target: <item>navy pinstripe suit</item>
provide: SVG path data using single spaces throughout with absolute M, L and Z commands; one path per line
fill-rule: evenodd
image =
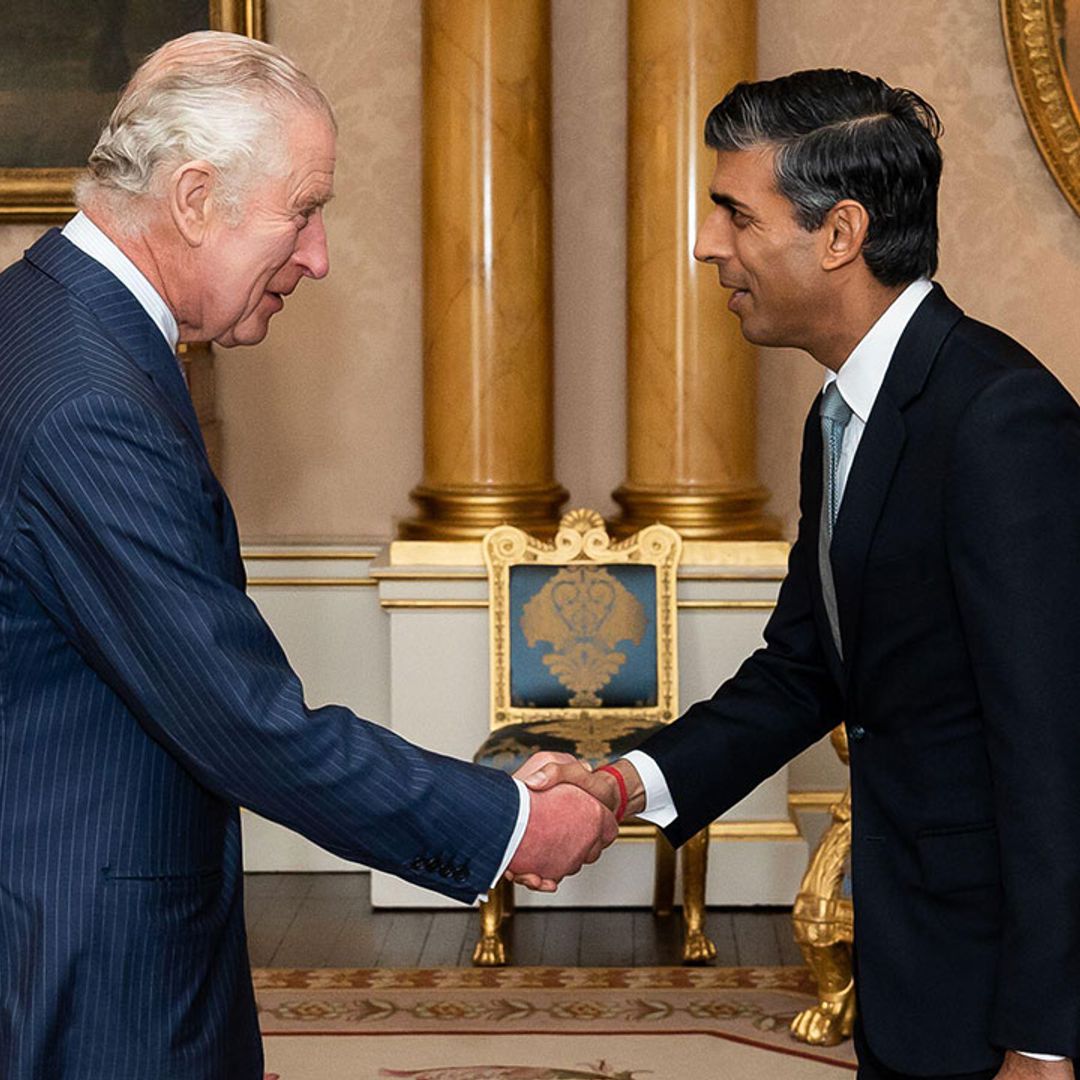
M 246 596 L 234 517 L 210 468 L 176 361 L 150 318 L 114 276 L 52 230 L 0 277 L 0 1075 L 7 1080 L 244 1080 L 261 1077 L 262 1062 L 243 930 L 239 804 L 287 825 L 335 852 L 468 902 L 492 882 L 517 817 L 518 795 L 510 777 L 423 751 L 340 707 L 306 709 L 300 684 L 267 626 Z

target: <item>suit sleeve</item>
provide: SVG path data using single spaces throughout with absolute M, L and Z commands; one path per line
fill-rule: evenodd
M 789 556 L 788 573 L 764 633 L 765 647 L 754 652 L 711 698 L 691 706 L 682 717 L 653 736 L 638 748 L 655 759 L 666 780 L 679 816 L 663 830 L 674 845 L 681 844 L 763 782 L 790 759 L 828 733 L 842 719 L 838 691 L 826 664 L 812 609 L 812 561 L 817 557 L 807 540 L 808 513 L 819 512 L 807 505 L 807 472 L 804 461 L 799 534 Z M 807 423 L 807 438 L 811 437 L 812 422 Z
M 999 378 L 970 403 L 959 425 L 948 480 L 948 546 L 956 594 L 986 729 L 1002 870 L 1003 928 L 992 1036 L 1000 1046 L 1080 1056 L 1080 748 L 1080 661 L 1080 412 L 1068 394 L 1042 369 L 1029 369 Z
M 154 408 L 124 396 L 92 392 L 56 408 L 44 421 L 23 465 L 16 558 L 31 590 L 89 664 L 124 702 L 137 721 L 209 791 L 296 830 L 333 852 L 467 901 L 490 886 L 516 822 L 520 799 L 510 776 L 422 750 L 342 707 L 306 708 L 301 685 L 271 631 L 246 595 L 223 578 L 214 506 L 204 491 L 191 445 Z

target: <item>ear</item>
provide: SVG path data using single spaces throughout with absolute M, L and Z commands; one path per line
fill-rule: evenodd
M 213 208 L 212 191 L 216 175 L 215 167 L 203 159 L 184 163 L 170 175 L 167 193 L 167 201 L 173 224 L 190 247 L 197 247 L 201 245 L 206 236 Z
M 869 215 L 864 206 L 855 200 L 847 199 L 839 201 L 829 212 L 823 224 L 826 246 L 821 267 L 826 270 L 835 270 L 850 264 L 860 256 L 869 226 Z

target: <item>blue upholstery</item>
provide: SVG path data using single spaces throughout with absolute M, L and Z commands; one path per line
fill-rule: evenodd
M 641 708 L 657 704 L 656 571 L 654 566 L 622 564 L 570 566 L 521 565 L 510 568 L 509 605 L 511 616 L 510 667 L 510 696 L 514 707 L 562 709 L 570 707 Z

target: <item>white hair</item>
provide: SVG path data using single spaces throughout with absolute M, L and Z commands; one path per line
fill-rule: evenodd
M 163 170 L 191 160 L 206 160 L 217 171 L 215 196 L 234 220 L 238 218 L 242 196 L 259 176 L 284 174 L 288 167 L 284 136 L 285 118 L 297 109 L 322 115 L 336 130 L 332 106 L 317 85 L 281 52 L 269 45 L 236 34 L 202 30 L 167 42 L 142 63 L 124 90 L 90 157 L 87 174 L 76 183 L 76 203 L 81 207 L 100 200 L 108 204 L 119 227 L 135 233 L 143 227 L 147 202 L 155 195 L 154 183 Z

